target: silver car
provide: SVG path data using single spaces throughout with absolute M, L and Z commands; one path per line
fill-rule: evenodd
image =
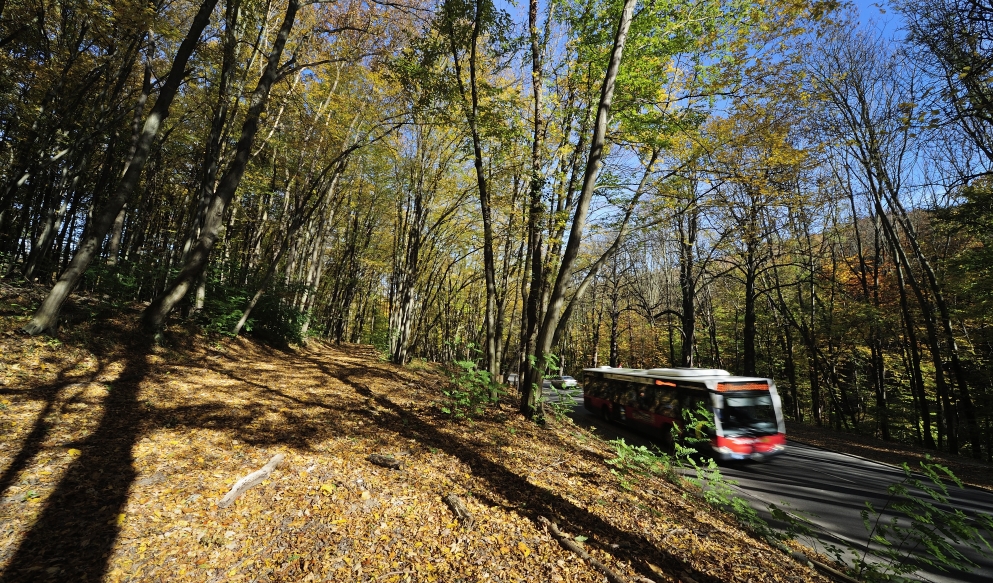
M 578 382 L 573 376 L 554 376 L 545 380 L 543 386 L 550 386 L 559 390 L 570 389 L 578 387 Z

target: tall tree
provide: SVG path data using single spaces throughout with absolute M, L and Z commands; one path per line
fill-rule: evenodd
M 234 156 L 220 179 L 207 208 L 200 236 L 191 251 L 184 266 L 169 287 L 154 300 L 143 312 L 142 321 L 147 330 L 157 332 L 161 330 L 167 316 L 188 291 L 194 282 L 204 270 L 221 228 L 227 206 L 238 187 L 244 174 L 259 126 L 259 118 L 265 109 L 272 86 L 279 75 L 281 57 L 299 8 L 299 0 L 289 0 L 283 20 L 268 56 L 267 63 L 251 97 Z
M 99 250 L 101 244 L 121 210 L 137 186 L 142 171 L 148 158 L 149 151 L 164 119 L 168 117 L 170 107 L 186 74 L 186 66 L 198 43 L 201 33 L 207 25 L 218 0 L 205 0 L 200 6 L 184 39 L 173 60 L 170 72 L 144 124 L 143 129 L 121 179 L 114 193 L 95 216 L 86 236 L 80 243 L 72 260 L 29 323 L 22 328 L 24 333 L 33 335 L 52 330 L 56 325 L 60 309 Z

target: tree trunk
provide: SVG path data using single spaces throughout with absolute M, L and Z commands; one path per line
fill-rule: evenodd
M 680 367 L 692 367 L 694 363 L 693 355 L 695 331 L 695 302 L 696 286 L 694 258 L 694 251 L 696 242 L 699 212 L 694 201 L 690 206 L 680 212 L 678 217 L 680 262 L 679 282 L 681 298 L 681 322 L 682 344 L 680 359 Z
M 124 174 L 116 190 L 93 220 L 87 235 L 81 242 L 72 260 L 29 323 L 22 328 L 23 333 L 35 335 L 55 328 L 61 307 L 99 251 L 100 245 L 117 216 L 137 186 L 142 171 L 147 160 L 149 151 L 163 121 L 167 118 L 171 104 L 186 74 L 186 65 L 198 42 L 200 35 L 209 21 L 217 0 L 204 0 L 194 18 L 190 28 L 174 58 L 171 70 L 153 107 L 144 124 L 142 133 Z
M 595 124 L 581 190 L 576 205 L 566 249 L 559 267 L 559 272 L 549 297 L 549 301 L 536 340 L 534 366 L 526 366 L 525 383 L 525 392 L 522 396 L 522 406 L 527 417 L 533 419 L 541 416 L 539 411 L 531 405 L 533 397 L 530 391 L 536 378 L 541 378 L 545 357 L 551 353 L 554 334 L 559 322 L 560 312 L 564 303 L 567 284 L 579 253 L 590 205 L 599 171 L 606 141 L 606 132 L 616 79 L 632 18 L 636 0 L 625 0 L 604 80 L 598 105 Z
M 897 279 L 905 336 L 905 343 L 910 356 L 910 362 L 911 390 L 915 390 L 923 426 L 922 434 L 924 447 L 935 449 L 935 443 L 931 431 L 930 413 L 921 370 L 921 359 L 916 327 L 909 305 L 904 281 L 903 270 L 895 251 L 893 256 Z M 939 418 L 939 428 L 942 423 Z
M 219 233 L 228 203 L 237 189 L 244 174 L 259 125 L 259 118 L 266 106 L 271 88 L 277 77 L 282 52 L 293 25 L 299 5 L 299 0 L 289 0 L 284 19 L 269 56 L 267 64 L 252 95 L 234 157 L 221 178 L 207 211 L 201 233 L 186 262 L 174 282 L 147 307 L 142 316 L 143 326 L 149 331 L 157 333 L 161 330 L 169 313 L 186 294 L 194 281 L 204 270 Z

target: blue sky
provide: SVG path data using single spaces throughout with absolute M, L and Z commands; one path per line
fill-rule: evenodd
M 898 12 L 890 7 L 889 3 L 885 0 L 853 0 L 853 4 L 857 9 L 859 13 L 859 20 L 864 25 L 871 25 L 883 32 L 887 36 L 902 36 L 901 29 L 902 25 L 902 21 Z

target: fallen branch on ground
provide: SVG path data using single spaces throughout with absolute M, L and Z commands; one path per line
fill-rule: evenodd
M 857 580 L 821 561 L 798 551 L 793 550 L 781 543 L 772 539 L 767 540 L 774 547 L 788 555 L 802 565 L 821 571 L 835 580 L 844 583 L 858 583 Z
M 367 457 L 368 461 L 374 464 L 391 469 L 401 469 L 401 463 L 392 456 L 377 454 L 372 454 Z
M 559 542 L 562 546 L 576 554 L 593 566 L 606 576 L 611 583 L 627 583 L 626 579 L 591 555 L 569 536 L 561 532 L 555 523 L 540 515 L 538 519 Z M 639 579 L 639 581 L 651 581 L 646 579 Z
M 284 454 L 277 454 L 261 469 L 248 475 L 236 482 L 232 488 L 218 503 L 218 508 L 225 508 L 230 505 L 247 490 L 265 480 L 272 472 L 284 459 Z

